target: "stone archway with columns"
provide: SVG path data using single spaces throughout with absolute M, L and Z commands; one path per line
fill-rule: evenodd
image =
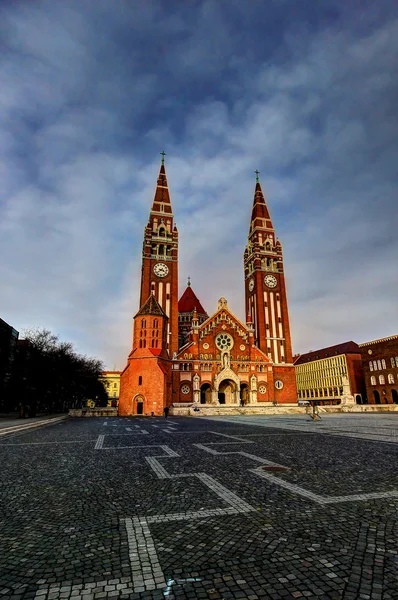
M 221 372 L 217 374 L 213 381 L 212 398 L 212 404 L 219 404 L 218 398 L 219 388 L 222 381 L 226 380 L 230 380 L 235 383 L 236 388 L 234 394 L 234 404 L 240 404 L 240 378 L 233 370 L 229 368 L 224 368 Z

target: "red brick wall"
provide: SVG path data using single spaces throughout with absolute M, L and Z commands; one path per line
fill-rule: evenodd
M 367 398 L 367 403 L 372 404 L 378 403 L 377 402 L 373 391 L 378 391 L 380 398 L 380 404 L 393 403 L 394 399 L 394 391 L 396 392 L 395 397 L 398 401 L 398 365 L 396 361 L 398 357 L 398 337 L 395 336 L 391 339 L 380 340 L 374 343 L 361 344 L 360 348 L 366 388 Z M 371 360 L 373 365 L 373 361 L 380 362 L 385 359 L 386 367 L 379 369 L 378 364 L 376 370 L 371 371 L 369 363 Z M 385 384 L 380 384 L 379 379 L 380 375 L 384 375 L 385 380 Z M 388 376 L 390 373 L 394 379 L 394 383 L 388 383 Z M 371 375 L 376 377 L 376 385 L 371 385 Z M 394 358 L 395 366 L 394 368 L 391 363 L 391 358 Z
M 135 359 L 131 358 L 128 365 L 121 375 L 121 382 L 119 402 L 119 416 L 129 416 L 137 414 L 137 395 L 144 399 L 143 414 L 150 415 L 152 411 L 157 415 L 162 415 L 165 404 L 171 405 L 171 363 L 157 357 L 140 357 Z M 142 382 L 140 386 L 138 377 L 142 377 Z M 163 365 L 163 371 L 160 365 Z

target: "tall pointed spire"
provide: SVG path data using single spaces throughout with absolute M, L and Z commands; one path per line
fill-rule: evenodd
M 256 228 L 260 227 L 262 228 L 273 229 L 272 221 L 271 220 L 268 209 L 261 186 L 258 175 L 260 171 L 256 170 L 256 182 L 252 212 L 251 220 L 250 233 Z
M 159 175 L 157 181 L 157 185 L 154 199 L 151 212 L 157 212 L 162 213 L 168 215 L 172 215 L 172 210 L 168 187 L 167 179 L 166 174 L 164 162 L 164 157 L 167 153 L 162 152 L 162 162 L 160 168 Z

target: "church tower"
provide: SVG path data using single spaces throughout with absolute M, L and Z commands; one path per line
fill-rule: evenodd
M 275 236 L 275 232 L 256 171 L 256 184 L 247 245 L 244 254 L 245 299 L 246 315 L 250 316 L 254 326 L 255 338 L 255 343 L 272 361 L 275 365 L 292 364 L 292 351 L 283 262 L 282 247 L 280 242 Z
M 168 325 L 166 346 L 170 359 L 178 349 L 178 232 L 174 221 L 164 163 L 164 153 L 162 153 L 162 163 L 157 181 L 157 185 L 148 223 L 144 232 L 140 303 L 141 307 L 149 297 L 152 293 L 168 318 Z

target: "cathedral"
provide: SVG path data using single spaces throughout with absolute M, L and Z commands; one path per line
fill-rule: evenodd
M 221 297 L 215 311 L 209 315 L 192 289 L 190 279 L 182 296 L 178 298 L 178 232 L 174 219 L 163 156 L 152 206 L 144 232 L 139 310 L 134 317 L 132 348 L 120 380 L 119 416 L 162 414 L 165 406 L 199 408 L 206 404 L 206 411 L 224 404 L 225 411 L 241 406 L 261 408 L 268 405 L 296 403 L 296 383 L 293 363 L 281 242 L 277 239 L 257 174 L 248 238 L 243 258 L 246 317 L 244 324 L 232 312 L 225 298 Z

